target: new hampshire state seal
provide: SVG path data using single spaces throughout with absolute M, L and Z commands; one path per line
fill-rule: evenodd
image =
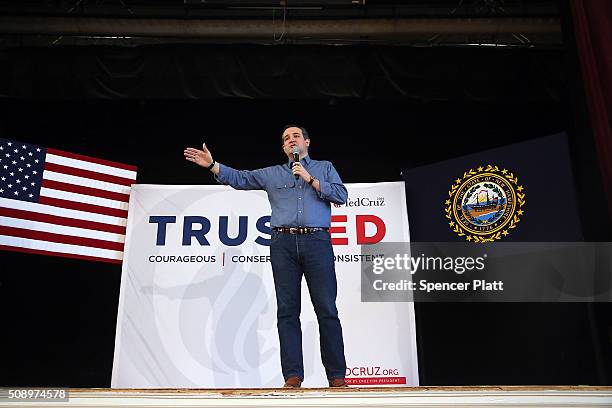
M 445 202 L 445 215 L 453 232 L 471 242 L 485 243 L 501 239 L 509 235 L 510 231 L 516 228 L 524 213 L 525 199 L 524 187 L 519 185 L 518 178 L 513 172 L 493 165 L 487 165 L 465 171 L 462 178 L 457 178 L 448 192 L 449 197 Z

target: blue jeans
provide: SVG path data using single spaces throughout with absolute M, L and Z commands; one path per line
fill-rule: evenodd
M 280 342 L 282 374 L 285 379 L 292 376 L 296 376 L 303 380 L 304 374 L 302 348 L 302 337 L 300 321 L 301 299 L 301 281 L 304 274 L 319 325 L 321 358 L 328 379 L 344 378 L 346 369 L 342 331 L 335 302 L 337 290 L 333 251 L 329 231 L 318 231 L 308 234 L 290 234 L 273 231 L 270 250 L 277 303 L 277 324 Z

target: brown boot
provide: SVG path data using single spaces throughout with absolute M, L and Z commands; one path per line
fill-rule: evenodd
M 287 378 L 283 387 L 284 388 L 300 388 L 301 386 L 302 381 L 299 377 L 295 376 L 292 376 Z
M 335 388 L 338 387 L 348 387 L 348 386 L 344 378 L 335 378 L 337 379 L 333 379 L 329 380 L 329 387 Z

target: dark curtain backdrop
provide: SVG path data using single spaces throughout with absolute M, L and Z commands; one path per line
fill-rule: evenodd
M 612 23 L 612 3 L 608 0 L 571 0 L 571 7 L 573 18 L 574 30 L 587 99 L 591 125 L 608 199 L 608 211 L 612 217 Z
M 385 46 L 335 46 L 176 45 L 172 46 L 146 46 L 131 48 L 93 46 L 71 47 L 23 48 L 0 51 L 0 96 L 25 99 L 69 98 L 132 99 L 205 99 L 211 98 L 286 99 L 357 98 L 364 100 L 383 98 L 404 98 L 422 101 L 468 101 L 505 100 L 519 103 L 562 100 L 563 78 L 563 50 L 495 49 L 442 49 Z

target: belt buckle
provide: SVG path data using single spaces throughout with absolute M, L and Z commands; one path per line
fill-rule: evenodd
M 297 234 L 298 232 L 298 228 L 294 227 L 290 227 L 289 229 L 289 233 L 292 234 Z

